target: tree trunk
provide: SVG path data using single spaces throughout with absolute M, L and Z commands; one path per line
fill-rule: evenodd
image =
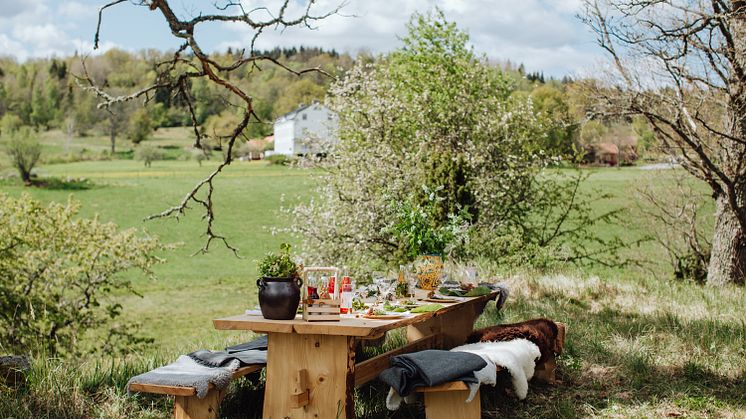
M 26 171 L 25 169 L 21 169 L 20 172 L 21 177 L 23 182 L 25 186 L 30 186 L 32 185 L 31 176 L 31 171 Z
M 117 117 L 113 114 L 109 114 L 110 132 L 110 139 L 111 151 L 112 157 L 115 153 L 115 145 L 118 126 L 117 127 L 118 122 L 115 118 Z
M 728 283 L 744 284 L 746 279 L 746 231 L 738 220 L 737 211 L 743 212 L 746 206 L 746 174 L 739 161 L 746 153 L 745 144 L 721 138 L 721 157 L 723 171 L 733 182 L 735 190 L 735 207 L 729 202 L 727 192 L 723 191 L 716 195 L 715 228 L 709 264 L 707 281 L 708 285 L 721 286 Z M 725 118 L 732 137 L 746 139 L 746 80 L 739 76 L 740 73 L 733 72 L 729 85 L 729 108 Z M 734 13 L 730 21 L 734 59 L 740 68 L 746 67 L 746 17 L 742 14 Z M 746 11 L 746 0 L 737 0 L 732 2 L 732 11 Z
M 735 213 L 728 202 L 726 194 L 722 193 L 716 200 L 715 228 L 708 270 L 707 285 L 721 286 L 728 283 L 744 284 L 746 276 L 746 237 L 736 217 Z

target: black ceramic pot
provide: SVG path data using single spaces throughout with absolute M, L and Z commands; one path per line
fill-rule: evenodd
M 300 301 L 300 287 L 302 284 L 301 278 L 286 278 L 264 277 L 257 280 L 259 304 L 263 317 L 267 319 L 280 320 L 289 320 L 295 318 L 297 309 Z

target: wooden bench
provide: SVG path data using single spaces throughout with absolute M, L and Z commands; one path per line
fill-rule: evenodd
M 480 389 L 470 403 L 464 403 L 469 394 L 469 387 L 461 381 L 444 383 L 437 386 L 416 388 L 416 392 L 423 393 L 427 419 L 481 419 L 481 412 Z M 555 376 L 556 362 L 554 356 L 544 364 L 537 366 L 533 380 L 548 384 L 556 384 Z M 498 374 L 504 368 L 497 366 Z
M 471 402 L 465 403 L 469 393 L 469 387 L 461 381 L 444 383 L 437 386 L 416 388 L 416 392 L 423 393 L 427 419 L 481 419 L 481 409 L 480 393 L 479 389 Z M 546 363 L 537 365 L 532 380 L 548 384 L 555 384 L 556 359 L 553 355 Z M 498 365 L 497 371 L 498 373 L 504 369 Z
M 215 419 L 218 417 L 220 404 L 226 393 L 226 389 L 220 390 L 215 389 L 213 384 L 210 384 L 208 393 L 204 398 L 200 399 L 196 397 L 197 390 L 193 387 L 183 387 L 160 385 L 142 384 L 134 383 L 129 386 L 129 390 L 133 392 L 159 394 L 174 396 L 174 419 Z M 232 373 L 232 378 L 236 379 L 260 370 L 266 365 L 258 364 L 242 367 Z
M 461 381 L 444 383 L 437 386 L 416 388 L 417 393 L 423 393 L 427 419 L 451 419 L 460 418 L 464 419 L 481 418 L 481 410 L 480 389 L 470 403 L 464 403 L 469 394 L 469 387 Z

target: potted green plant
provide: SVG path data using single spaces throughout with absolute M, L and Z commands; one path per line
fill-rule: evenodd
M 269 252 L 258 262 L 258 272 L 261 277 L 257 280 L 259 304 L 263 317 L 276 320 L 287 320 L 295 318 L 296 313 L 300 300 L 300 287 L 302 283 L 299 272 L 300 268 L 294 261 L 290 252 L 292 247 L 286 243 L 281 243 L 279 253 Z

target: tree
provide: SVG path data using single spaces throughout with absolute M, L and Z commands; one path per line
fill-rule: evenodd
M 85 332 L 108 324 L 120 314 L 122 306 L 107 299 L 112 293 L 124 291 L 136 294 L 130 282 L 117 274 L 132 269 L 151 275 L 150 266 L 161 261 L 153 252 L 163 249 L 156 238 L 141 235 L 134 229 L 121 230 L 114 224 L 78 217 L 79 204 L 71 201 L 66 204 L 52 203 L 46 206 L 24 194 L 18 199 L 0 193 L 0 347 L 17 353 L 43 351 L 50 355 L 76 352 L 79 337 Z M 111 328 L 109 333 L 131 338 L 131 328 L 127 325 L 125 329 Z
M 154 128 L 152 119 L 150 117 L 148 110 L 144 108 L 140 108 L 133 113 L 129 121 L 128 130 L 128 136 L 134 144 L 138 144 L 148 139 Z M 117 126 L 118 122 L 112 119 L 117 117 L 115 115 L 111 115 L 110 119 L 114 121 L 109 123 L 111 127 Z M 112 151 L 114 147 L 114 140 L 112 136 Z
M 617 117 L 639 115 L 647 120 L 665 151 L 678 160 L 689 173 L 708 184 L 716 201 L 715 225 L 707 276 L 708 284 L 744 283 L 746 279 L 746 0 L 687 1 L 671 0 L 586 0 L 584 21 L 596 32 L 599 45 L 612 57 L 613 69 L 605 83 L 589 93 L 598 98 L 596 112 Z
M 10 133 L 10 137 L 6 145 L 6 151 L 25 185 L 29 187 L 32 183 L 31 178 L 32 171 L 41 156 L 41 145 L 36 137 L 28 127 L 23 127 L 15 131 Z
M 314 100 L 323 100 L 325 95 L 325 88 L 315 83 L 309 79 L 305 78 L 296 81 L 286 86 L 283 93 L 274 104 L 274 109 L 278 117 L 295 109 L 302 104 L 308 105 Z
M 0 120 L 0 135 L 6 135 L 8 136 L 19 129 L 22 125 L 22 120 L 16 115 L 12 113 L 5 113 Z
M 298 76 L 311 72 L 324 72 L 319 68 L 296 70 L 270 56 L 259 53 L 254 49 L 255 42 L 265 29 L 296 27 L 313 28 L 314 23 L 336 13 L 341 6 L 326 13 L 316 15 L 312 11 L 315 1 L 309 0 L 298 16 L 288 16 L 291 0 L 284 0 L 275 14 L 266 7 L 246 9 L 242 2 L 231 0 L 216 6 L 218 13 L 200 12 L 186 18 L 180 18 L 171 7 L 169 0 L 114 0 L 100 8 L 97 28 L 94 38 L 94 49 L 99 47 L 102 16 L 107 9 L 126 3 L 147 8 L 162 15 L 171 32 L 182 44 L 170 58 L 155 64 L 155 76 L 149 85 L 128 95 L 114 96 L 96 83 L 85 70 L 79 80 L 101 99 L 99 108 L 106 108 L 116 103 L 142 98 L 149 100 L 160 90 L 165 90 L 184 99 L 190 114 L 195 136 L 194 148 L 201 148 L 202 137 L 190 87 L 195 82 L 203 81 L 224 91 L 228 103 L 242 112 L 241 117 L 228 138 L 223 161 L 208 176 L 193 187 L 178 204 L 148 218 L 179 217 L 185 213 L 192 202 L 204 211 L 207 241 L 200 252 L 208 252 L 212 241 L 220 241 L 233 251 L 238 250 L 229 245 L 225 237 L 215 233 L 213 226 L 215 218 L 213 201 L 214 179 L 227 166 L 232 162 L 232 150 L 237 138 L 241 135 L 251 121 L 262 122 L 254 106 L 253 96 L 238 86 L 229 76 L 240 70 L 252 76 L 259 63 L 272 64 Z M 233 55 L 228 63 L 221 63 L 216 57 L 220 53 L 210 54 L 204 51 L 195 36 L 199 29 L 217 22 L 243 25 L 254 33 L 248 49 Z M 199 191 L 206 191 L 203 196 L 198 196 Z
M 309 258 L 335 260 L 359 270 L 396 265 L 413 257 L 412 228 L 414 223 L 437 236 L 450 230 L 448 237 L 469 237 L 465 242 L 449 243 L 453 256 L 482 257 L 502 262 L 513 257 L 524 265 L 540 258 L 544 251 L 564 260 L 579 261 L 577 234 L 586 234 L 585 228 L 597 222 L 584 209 L 578 218 L 577 181 L 567 182 L 543 175 L 543 169 L 556 160 L 542 151 L 548 131 L 526 96 L 512 95 L 513 81 L 468 48 L 468 36 L 438 12 L 430 15 L 413 15 L 401 48 L 371 64 L 360 63 L 332 87 L 326 103 L 339 114 L 339 142 L 329 150 L 328 157 L 320 162 L 317 198 L 289 209 L 294 217 L 291 230 L 302 238 Z M 577 228 L 562 226 L 570 218 Z M 466 234 L 449 234 L 465 227 Z
M 579 125 L 573 118 L 564 94 L 561 90 L 551 85 L 544 84 L 534 89 L 530 95 L 535 109 L 545 118 L 545 123 L 551 127 L 548 134 L 545 150 L 553 155 L 570 156 L 574 155 L 574 137 Z M 538 78 L 543 84 L 543 72 Z
M 135 156 L 136 159 L 144 162 L 145 167 L 151 167 L 152 161 L 162 160 L 164 157 L 163 152 L 157 148 L 149 145 L 141 145 L 136 149 Z

